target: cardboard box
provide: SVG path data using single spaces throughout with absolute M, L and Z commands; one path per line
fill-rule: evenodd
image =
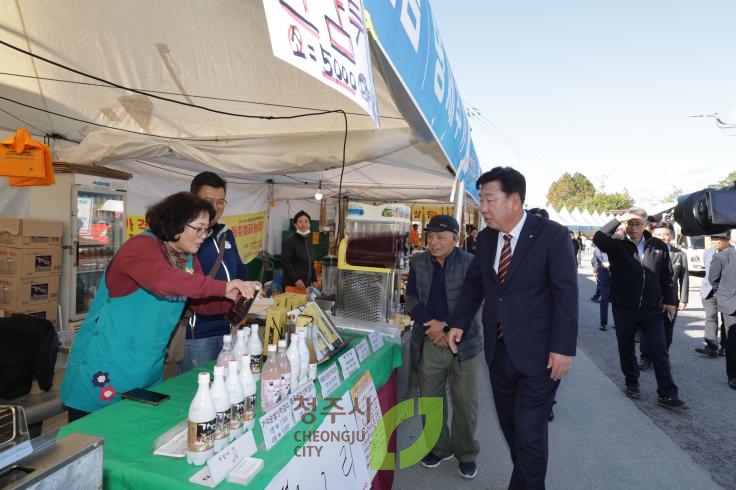
M 58 329 L 58 302 L 46 302 L 44 303 L 34 304 L 24 307 L 12 309 L 8 308 L 1 310 L 0 316 L 10 316 L 16 313 L 25 314 L 42 318 L 51 322 Z
M 24 219 L 13 217 L 0 217 L 0 246 L 19 248 L 28 247 L 60 247 L 63 230 L 63 223 L 60 221 L 50 221 L 30 219 Z
M 21 279 L 17 278 L 0 277 L 0 308 L 12 311 L 22 308 L 49 302 L 54 302 L 58 301 L 60 275 L 49 275 L 39 277 Z
M 18 278 L 27 278 L 53 274 L 60 274 L 62 269 L 61 258 L 61 250 L 59 247 L 51 248 L 26 248 L 22 249 L 9 247 L 0 246 L 0 276 Z

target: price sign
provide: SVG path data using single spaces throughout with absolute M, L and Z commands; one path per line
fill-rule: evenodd
M 315 400 L 317 396 L 315 385 L 313 381 L 308 381 L 307 383 L 298 388 L 295 392 L 290 395 L 291 404 L 295 420 L 297 421 L 301 419 L 302 415 L 308 411 L 306 405 L 300 403 L 299 400 Z
M 377 352 L 384 344 L 383 339 L 380 332 L 374 331 L 369 334 L 369 339 L 373 352 Z
M 291 400 L 288 399 L 283 401 L 270 411 L 263 415 L 259 420 L 263 434 L 266 447 L 269 450 L 287 433 L 294 427 L 294 423 L 293 414 L 291 408 Z
M 368 339 L 364 338 L 361 342 L 356 345 L 355 349 L 357 353 L 359 362 L 363 363 L 366 358 L 371 354 L 371 352 L 369 344 Z
M 356 354 L 355 349 L 350 348 L 345 354 L 340 356 L 338 360 L 340 364 L 342 370 L 343 378 L 346 379 L 351 376 L 350 375 L 358 370 L 360 366 L 360 363 Z
M 327 397 L 336 389 L 340 386 L 341 382 L 340 375 L 336 364 L 334 363 L 317 376 L 320 383 L 323 398 Z

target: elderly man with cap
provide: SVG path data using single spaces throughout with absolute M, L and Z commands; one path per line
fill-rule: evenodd
M 433 468 L 454 456 L 459 461 L 459 472 L 462 477 L 472 479 L 477 475 L 476 457 L 479 451 L 479 444 L 475 437 L 478 407 L 476 389 L 476 372 L 479 354 L 483 348 L 480 317 L 478 313 L 459 345 L 457 355 L 453 355 L 448 346 L 446 333 L 448 329 L 446 322 L 459 300 L 466 273 L 474 256 L 458 247 L 459 224 L 452 216 L 438 215 L 431 219 L 425 230 L 427 250 L 411 257 L 407 289 L 406 309 L 413 321 L 411 348 L 413 367 L 418 370 L 420 397 L 443 397 L 443 419 L 441 432 L 438 441 L 421 463 L 428 468 Z M 452 406 L 452 422 L 450 431 L 448 424 L 447 386 L 449 386 Z
M 716 358 L 719 356 L 718 344 L 719 308 L 716 296 L 716 290 L 710 281 L 710 271 L 712 262 L 715 256 L 729 248 L 734 248 L 730 246 L 730 234 L 726 232 L 710 235 L 711 244 L 711 248 L 705 250 L 703 257 L 703 261 L 705 269 L 705 275 L 701 284 L 700 293 L 705 313 L 705 325 L 704 330 L 705 346 L 695 348 L 695 351 L 707 357 Z M 726 328 L 721 328 L 721 350 L 723 353 L 727 341 Z

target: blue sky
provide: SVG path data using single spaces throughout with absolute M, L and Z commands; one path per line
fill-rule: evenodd
M 529 206 L 544 205 L 547 188 L 564 172 L 582 172 L 599 190 L 604 183 L 606 193 L 627 189 L 639 205 L 653 207 L 676 187 L 688 193 L 720 180 L 736 168 L 736 130 L 717 129 L 714 118 L 689 118 L 691 114 L 718 112 L 724 121 L 736 123 L 736 0 L 654 0 L 638 1 L 562 0 L 555 2 L 539 0 L 431 0 L 431 5 L 458 87 L 466 105 L 478 108 L 480 115 L 472 116 L 473 137 L 483 170 L 500 164 L 513 166 L 526 174 Z

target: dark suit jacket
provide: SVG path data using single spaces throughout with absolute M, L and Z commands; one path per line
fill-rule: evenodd
M 568 230 L 555 222 L 527 214 L 526 221 L 521 231 L 504 284 L 501 286 L 493 266 L 497 247 L 498 231 L 486 228 L 478 236 L 477 251 L 468 271 L 459 302 L 449 325 L 465 330 L 483 301 L 483 317 L 486 360 L 491 364 L 495 350 L 497 324 L 502 324 L 505 345 L 515 368 L 527 375 L 545 375 L 550 352 L 575 356 L 578 325 L 578 295 L 576 259 Z
M 687 257 L 686 253 L 676 247 L 670 247 L 670 259 L 672 264 L 673 276 L 673 280 L 677 289 L 679 285 L 679 292 L 678 297 L 680 302 L 684 303 L 688 303 L 689 297 L 689 273 Z
M 709 275 L 708 278 L 715 291 L 715 296 L 718 309 L 721 313 L 728 315 L 732 315 L 736 314 L 736 249 L 732 246 L 724 250 L 715 254 L 710 265 Z

